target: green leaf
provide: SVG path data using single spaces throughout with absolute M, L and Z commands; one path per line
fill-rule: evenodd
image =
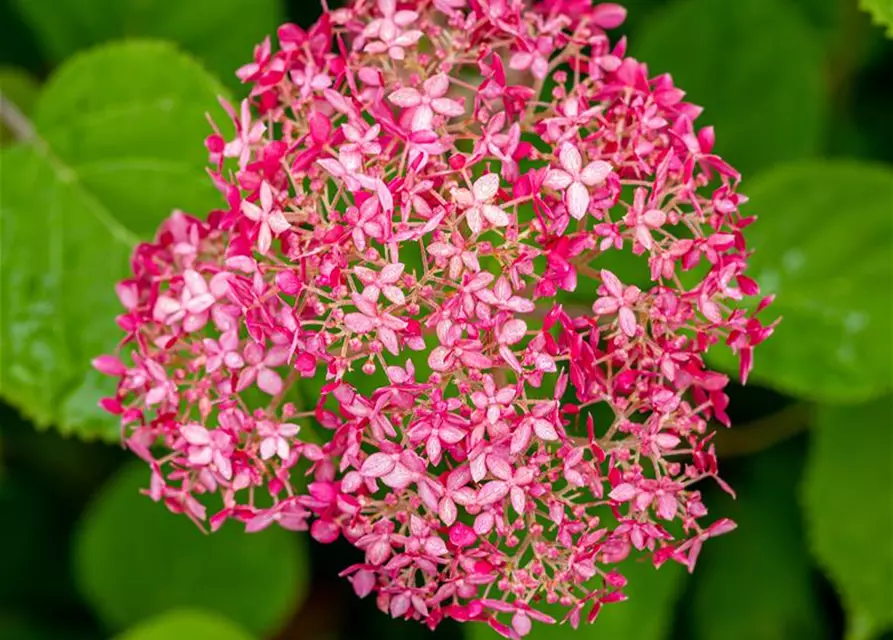
M 851 161 L 813 162 L 782 167 L 751 182 L 747 190 L 751 200 L 745 211 L 760 217 L 747 231 L 749 246 L 755 249 L 749 272 L 767 294 L 778 294 L 768 313 L 784 316 L 774 335 L 756 349 L 756 365 L 752 380 L 791 395 L 823 402 L 857 402 L 874 398 L 893 388 L 893 327 L 889 300 L 893 289 L 893 169 Z M 730 371 L 735 371 L 735 360 L 724 350 L 711 351 L 713 362 Z
M 39 85 L 37 80 L 27 72 L 19 68 L 2 66 L 0 70 L 0 93 L 5 101 L 11 101 L 23 115 L 27 116 L 31 113 L 39 92 Z M 5 114 L 0 120 L 0 146 L 11 143 L 15 140 L 15 133 L 9 129 Z
M 280 0 L 190 0 L 186 2 L 174 2 L 167 0 L 79 0 L 75 2 L 35 2 L 31 0 L 16 0 L 15 4 L 25 21 L 35 30 L 48 56 L 59 62 L 78 50 L 119 38 L 146 37 L 173 40 L 196 55 L 213 71 L 235 88 L 240 85 L 234 74 L 237 68 L 251 61 L 253 47 L 268 35 L 273 34 L 284 18 Z
M 803 466 L 802 441 L 794 441 L 775 447 L 749 459 L 746 477 L 733 482 L 738 494 L 737 503 L 717 491 L 709 502 L 723 508 L 715 509 L 712 515 L 732 518 L 738 525 L 738 529 L 705 545 L 696 569 L 691 601 L 694 640 L 753 640 L 787 640 L 793 638 L 823 639 L 828 635 L 822 607 L 812 579 L 810 561 L 795 497 Z
M 219 615 L 199 610 L 177 609 L 149 619 L 117 636 L 115 640 L 170 640 L 179 638 L 193 640 L 252 640 L 251 634 Z
M 112 320 L 122 309 L 114 293 L 114 283 L 128 274 L 127 261 L 136 241 L 150 238 L 158 224 L 176 207 L 201 214 L 222 201 L 205 174 L 206 155 L 202 141 L 208 130 L 203 113 L 215 106 L 222 87 L 192 59 L 165 43 L 134 42 L 105 46 L 72 58 L 51 79 L 35 107 L 36 136 L 30 141 L 2 149 L 0 185 L 0 394 L 40 426 L 56 424 L 63 432 L 108 439 L 117 437 L 116 421 L 96 408 L 97 399 L 114 391 L 113 382 L 92 371 L 90 359 L 114 348 L 120 336 Z
M 893 428 L 893 397 L 888 396 L 863 405 L 851 407 L 819 406 L 802 496 L 802 500 L 813 554 L 841 595 L 847 615 L 847 639 L 852 640 L 868 640 L 893 627 L 893 479 Z
M 754 0 L 731 2 L 711 0 L 683 0 L 656 14 L 631 41 L 630 54 L 649 64 L 650 74 L 671 73 L 678 87 L 687 92 L 687 99 L 706 108 L 698 123 L 716 125 L 716 151 L 746 175 L 780 162 L 813 156 L 819 148 L 822 139 L 826 100 L 822 84 L 823 53 L 818 35 L 794 6 L 775 0 Z
M 302 601 L 306 590 L 308 559 L 303 537 L 279 528 L 271 528 L 256 534 L 246 534 L 241 527 L 231 524 L 210 535 L 205 535 L 186 516 L 173 514 L 138 491 L 148 486 L 150 470 L 143 462 L 136 462 L 116 475 L 84 516 L 75 540 L 75 575 L 80 591 L 109 629 L 119 630 L 175 607 L 194 607 L 217 612 L 257 634 L 268 634 L 278 629 Z
M 550 625 L 534 622 L 532 631 L 524 640 L 593 640 L 610 639 L 661 640 L 668 637 L 672 623 L 673 606 L 684 585 L 686 574 L 681 565 L 670 563 L 656 570 L 647 559 L 641 561 L 626 560 L 619 569 L 628 580 L 628 584 L 624 591 L 628 596 L 627 601 L 605 605 L 600 612 L 594 624 L 582 622 L 576 632 L 568 625 Z M 476 623 L 468 627 L 469 640 L 495 640 L 501 637 L 486 624 Z M 551 608 L 548 613 L 560 620 L 564 610 Z
M 862 9 L 870 13 L 875 23 L 880 26 L 886 28 L 886 32 L 889 37 L 893 38 L 893 0 L 860 0 L 860 5 Z

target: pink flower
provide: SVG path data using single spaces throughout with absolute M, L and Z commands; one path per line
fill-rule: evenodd
M 238 158 L 238 164 L 242 169 L 247 165 L 253 147 L 262 141 L 266 128 L 263 122 L 258 120 L 254 121 L 251 115 L 249 101 L 244 99 L 240 104 L 240 110 L 238 118 L 229 103 L 222 99 L 219 101 L 235 123 L 236 129 L 236 138 L 224 146 L 223 153 L 224 157 Z
M 283 461 L 288 459 L 290 451 L 290 446 L 289 439 L 294 438 L 299 433 L 300 429 L 298 425 L 287 423 L 283 423 L 277 424 L 270 421 L 259 421 L 257 427 L 258 434 L 261 438 L 259 450 L 261 459 L 268 460 L 277 455 Z
M 230 435 L 219 429 L 209 431 L 201 425 L 192 423 L 182 427 L 180 431 L 185 441 L 189 444 L 188 451 L 188 463 L 198 467 L 212 465 L 213 470 L 217 471 L 224 479 L 228 480 L 232 479 L 232 465 L 230 459 L 232 451 L 232 440 Z
M 183 274 L 184 285 L 181 290 L 179 297 L 164 295 L 159 296 L 154 306 L 153 313 L 154 319 L 169 325 L 182 322 L 183 330 L 189 332 L 198 331 L 206 324 L 210 316 L 209 311 L 216 301 L 215 291 L 219 291 L 218 286 L 211 287 L 202 275 L 191 269 L 187 269 Z
M 354 294 L 352 299 L 359 312 L 348 313 L 344 318 L 344 323 L 347 329 L 359 334 L 364 334 L 376 331 L 376 337 L 392 354 L 397 355 L 399 351 L 397 332 L 406 328 L 406 322 L 390 314 L 381 311 L 376 302 L 363 295 Z
M 566 203 L 569 212 L 572 217 L 578 220 L 584 216 L 589 206 L 590 196 L 588 188 L 600 184 L 612 170 L 610 165 L 603 161 L 592 161 L 583 168 L 582 157 L 578 149 L 569 143 L 564 143 L 561 148 L 559 158 L 562 169 L 550 169 L 543 185 L 552 189 L 565 191 Z
M 342 146 L 343 150 L 348 153 L 359 153 L 363 155 L 375 155 L 381 152 L 381 146 L 377 141 L 381 128 L 377 123 L 363 131 L 347 122 L 342 127 L 345 137 L 350 142 Z
M 258 250 L 262 253 L 267 253 L 270 248 L 273 236 L 288 230 L 291 226 L 280 209 L 275 206 L 273 194 L 269 182 L 261 182 L 260 191 L 260 207 L 253 203 L 246 200 L 242 202 L 241 209 L 244 215 L 249 219 L 257 223 L 258 227 Z
M 361 188 L 376 189 L 377 182 L 363 172 L 363 165 L 362 156 L 356 146 L 344 145 L 339 151 L 339 156 L 337 160 L 333 158 L 324 158 L 317 161 L 319 165 L 323 167 L 334 177 L 343 179 L 349 191 L 356 191 Z
M 549 66 L 549 56 L 554 49 L 554 42 L 552 38 L 547 36 L 543 36 L 535 39 L 531 42 L 523 42 L 524 49 L 513 53 L 509 61 L 509 68 L 516 70 L 524 70 L 529 69 L 536 78 L 542 79 L 546 76 Z
M 637 323 L 636 315 L 633 308 L 641 294 L 640 288 L 633 286 L 624 287 L 618 278 L 611 272 L 603 269 L 600 273 L 602 280 L 602 285 L 599 290 L 603 294 L 593 305 L 593 312 L 596 316 L 618 314 L 620 328 L 626 335 L 632 337 L 636 335 Z
M 381 272 L 377 273 L 365 267 L 355 267 L 355 272 L 359 278 L 366 286 L 361 295 L 373 302 L 377 302 L 381 293 L 391 302 L 397 305 L 404 305 L 405 297 L 401 289 L 395 285 L 399 280 L 406 266 L 401 263 L 392 263 L 384 267 Z
M 433 349 L 428 359 L 428 365 L 435 371 L 444 372 L 449 370 L 460 362 L 464 365 L 476 369 L 486 369 L 492 366 L 492 360 L 481 353 L 482 345 L 479 341 L 463 339 L 460 338 L 462 331 L 460 326 L 454 325 L 447 320 L 437 325 L 437 333 L 441 344 Z
M 363 32 L 363 36 L 374 40 L 366 45 L 364 50 L 369 53 L 386 53 L 394 60 L 403 60 L 405 56 L 405 48 L 414 44 L 422 37 L 423 32 L 418 30 L 403 31 L 418 19 L 418 13 L 414 11 L 396 10 L 396 0 L 377 0 L 377 5 L 383 17 L 370 21 L 366 26 Z
M 388 615 L 436 626 L 446 618 L 489 627 L 515 640 L 557 621 L 537 609 L 553 606 L 573 628 L 624 597 L 620 561 L 679 562 L 692 569 L 704 542 L 735 527 L 727 519 L 711 522 L 701 489 L 705 480 L 733 493 L 720 477 L 713 437 L 716 423 L 729 425 L 729 376 L 710 369 L 709 351 L 722 341 L 739 355 L 742 381 L 776 324 L 759 319 L 772 301 L 747 274 L 749 256 L 738 173 L 714 153 L 715 133 L 695 124 L 700 112 L 666 74 L 655 77 L 604 31 L 620 25 L 626 13 L 618 5 L 577 0 L 437 0 L 426 2 L 363 0 L 329 11 L 308 31 L 286 24 L 277 31 L 279 50 L 267 38 L 237 75 L 250 86 L 238 112 L 224 105 L 237 131 L 229 143 L 215 126 L 205 143 L 211 159 L 210 178 L 226 203 L 203 219 L 177 212 L 132 253 L 130 276 L 119 285 L 121 348 L 93 363 L 118 383 L 100 406 L 121 419 L 123 442 L 150 467 L 149 497 L 212 531 L 234 518 L 251 533 L 275 524 L 327 543 L 343 538 L 365 557 L 341 573 Z M 636 269 L 645 282 L 626 286 L 612 270 L 615 259 Z M 209 515 L 203 503 L 222 505 Z
M 286 363 L 288 355 L 286 347 L 274 347 L 265 353 L 263 348 L 252 342 L 245 347 L 243 355 L 247 365 L 240 373 L 236 387 L 237 391 L 244 390 L 256 381 L 259 388 L 269 395 L 277 395 L 282 391 L 283 385 L 281 377 L 272 367 L 280 366 Z
M 482 176 L 475 181 L 471 190 L 461 188 L 457 188 L 452 191 L 453 200 L 459 205 L 464 208 L 466 221 L 473 234 L 482 232 L 484 219 L 493 227 L 506 227 L 509 223 L 509 219 L 506 213 L 499 207 L 491 203 L 497 193 L 499 186 L 499 175 L 491 173 Z
M 425 81 L 422 86 L 422 91 L 409 87 L 398 89 L 389 95 L 389 100 L 396 105 L 408 109 L 413 109 L 411 127 L 412 131 L 431 130 L 435 112 L 448 118 L 460 116 L 464 113 L 464 109 L 459 102 L 445 97 L 449 88 L 449 78 L 444 74 L 440 74 Z

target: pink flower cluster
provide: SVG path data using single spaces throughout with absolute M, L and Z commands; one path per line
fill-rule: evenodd
M 201 220 L 177 212 L 133 255 L 133 277 L 117 286 L 125 311 L 117 321 L 126 334 L 119 356 L 98 357 L 96 368 L 119 379 L 117 395 L 101 402 L 123 420 L 125 444 L 151 466 L 150 496 L 214 531 L 231 519 L 256 532 L 274 523 L 329 543 L 342 536 L 365 554 L 365 560 L 344 570 L 360 597 L 375 593 L 382 611 L 435 626 L 444 618 L 486 622 L 508 638 L 525 636 L 534 620 L 553 624 L 557 604 L 570 624 L 594 620 L 603 604 L 625 599 L 618 563 L 632 555 L 693 566 L 703 541 L 735 527 L 727 519 L 708 523 L 698 481 L 718 478 L 710 421 L 727 424 L 727 376 L 707 369 L 702 354 L 721 341 L 740 354 L 742 379 L 752 366 L 752 349 L 773 332 L 739 304 L 759 291 L 744 273 L 748 256 L 741 230 L 754 220 L 739 215 L 738 173 L 713 152 L 713 131 L 693 125 L 700 112 L 665 75 L 656 77 L 604 33 L 622 22 L 625 12 L 618 5 L 552 0 L 529 8 L 520 0 L 357 0 L 347 8 L 327 12 L 309 32 L 288 24 L 278 30 L 278 52 L 265 40 L 238 74 L 251 90 L 239 109 L 228 108 L 236 134 L 208 137 L 212 177 L 227 205 Z M 623 282 L 619 266 L 640 263 L 641 282 Z

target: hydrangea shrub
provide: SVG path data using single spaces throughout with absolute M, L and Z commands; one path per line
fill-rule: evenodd
M 518 0 L 357 0 L 346 8 L 330 10 L 307 32 L 289 23 L 254 49 L 254 60 L 237 71 L 251 95 L 236 107 L 225 104 L 236 133 L 227 136 L 215 125 L 207 141 L 211 177 L 227 205 L 200 219 L 177 211 L 132 258 L 133 277 L 119 283 L 121 354 L 97 357 L 96 368 L 119 379 L 117 395 L 101 404 L 122 419 L 124 443 L 152 468 L 147 495 L 213 531 L 233 519 L 251 533 L 273 525 L 310 533 L 319 543 L 344 538 L 364 552 L 364 561 L 343 570 L 360 598 L 374 593 L 383 612 L 435 626 L 444 618 L 487 623 L 507 638 L 528 635 L 533 623 L 594 621 L 603 605 L 625 599 L 619 563 L 631 555 L 694 566 L 703 541 L 735 528 L 727 519 L 711 521 L 699 490 L 701 480 L 718 481 L 712 424 L 728 424 L 727 376 L 707 368 L 703 354 L 724 342 L 739 355 L 743 381 L 753 365 L 753 351 L 774 329 L 755 317 L 771 300 L 742 305 L 760 289 L 745 273 L 749 254 L 741 231 L 755 219 L 740 215 L 739 173 L 714 153 L 714 131 L 694 126 L 700 112 L 665 75 L 654 77 L 605 33 L 625 19 L 623 7 L 580 0 L 551 0 L 529 7 Z M 648 282 L 625 282 L 615 264 L 640 263 Z M 300 402 L 295 389 L 313 389 L 313 402 Z M 543 612 L 543 605 L 559 605 L 562 619 Z

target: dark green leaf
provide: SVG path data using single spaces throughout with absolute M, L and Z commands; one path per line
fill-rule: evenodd
M 149 37 L 173 40 L 196 55 L 214 72 L 234 87 L 240 82 L 233 76 L 237 68 L 251 61 L 253 47 L 266 36 L 272 34 L 283 20 L 280 0 L 190 0 L 184 3 L 161 0 L 79 0 L 75 2 L 38 2 L 31 0 L 15 0 L 21 15 L 37 33 L 49 57 L 59 61 L 77 51 L 93 45 L 124 37 Z M 130 80 L 135 85 L 138 75 Z
M 185 516 L 172 514 L 164 507 L 138 492 L 149 483 L 149 469 L 143 462 L 136 462 L 113 478 L 84 517 L 75 544 L 75 569 L 77 582 L 84 596 L 110 629 L 120 630 L 174 607 L 193 607 L 218 612 L 256 634 L 269 633 L 278 629 L 303 599 L 306 587 L 308 561 L 303 537 L 279 528 L 272 528 L 257 534 L 246 534 L 241 527 L 231 524 L 210 535 L 205 535 Z
M 251 634 L 219 615 L 198 610 L 178 609 L 160 615 L 147 620 L 117 636 L 115 640 L 170 640 L 174 639 L 203 640 L 252 640 Z
M 893 627 L 893 490 L 893 398 L 888 396 L 864 405 L 849 407 L 819 407 L 802 497 L 812 550 L 816 558 L 840 593 L 847 613 L 848 639 L 853 640 L 868 640 Z
M 753 380 L 791 395 L 826 402 L 857 402 L 879 396 L 893 387 L 893 328 L 890 304 L 893 282 L 893 170 L 882 166 L 839 161 L 807 163 L 782 167 L 751 182 L 746 192 L 752 198 L 746 210 L 760 218 L 747 230 L 749 245 L 755 249 L 750 272 L 766 293 L 778 294 L 770 314 L 784 316 L 774 336 L 757 348 Z M 722 350 L 713 350 L 714 362 L 734 371 L 734 359 Z
M 35 109 L 36 138 L 2 150 L 0 181 L 0 382 L 1 395 L 42 427 L 51 424 L 82 436 L 116 438 L 115 422 L 96 408 L 97 398 L 114 390 L 110 382 L 91 371 L 90 359 L 113 348 L 119 338 L 112 319 L 121 311 L 112 286 L 127 273 L 127 260 L 136 241 L 149 238 L 160 221 L 176 208 L 203 213 L 221 201 L 204 172 L 206 157 L 202 142 L 207 130 L 204 113 L 215 106 L 222 89 L 197 63 L 171 46 L 163 43 L 138 42 L 106 46 L 73 58 L 50 80 Z
M 714 515 L 732 518 L 738 525 L 738 530 L 706 544 L 696 569 L 692 599 L 694 640 L 754 640 L 787 640 L 795 638 L 819 640 L 827 636 L 823 613 L 812 579 L 810 562 L 795 496 L 802 469 L 801 441 L 785 443 L 749 459 L 748 476 L 735 483 L 739 501 L 733 503 L 717 491 L 716 499 L 708 502 L 726 507 L 714 510 Z
M 818 37 L 795 7 L 776 0 L 754 0 L 730 2 L 711 0 L 684 0 L 672 4 L 663 12 L 655 13 L 630 43 L 631 55 L 649 64 L 650 74 L 671 73 L 678 86 L 687 92 L 687 99 L 706 108 L 699 123 L 716 125 L 716 150 L 746 175 L 780 162 L 812 156 L 819 148 L 822 138 L 826 99 L 822 85 L 823 54 Z

